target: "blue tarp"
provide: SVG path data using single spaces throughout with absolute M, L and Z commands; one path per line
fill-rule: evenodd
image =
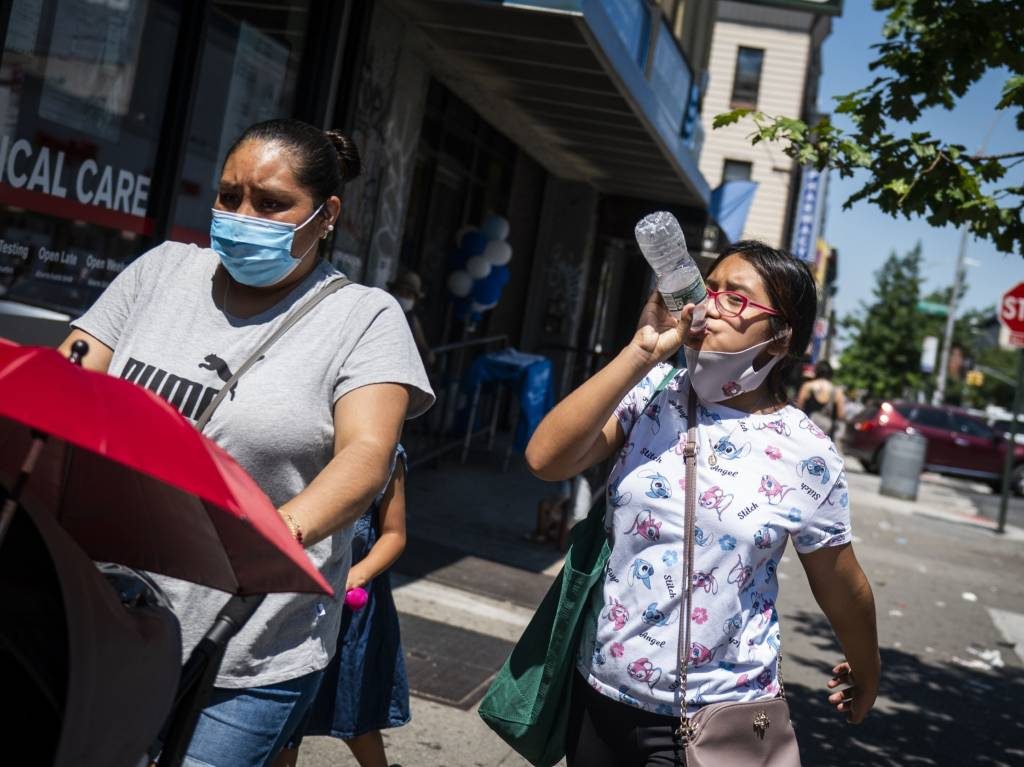
M 758 184 L 751 181 L 736 180 L 724 182 L 711 193 L 709 212 L 730 242 L 735 242 L 741 238 L 745 224 Z
M 476 385 L 494 381 L 507 381 L 518 382 L 520 410 L 520 415 L 516 428 L 515 445 L 519 450 L 524 450 L 530 438 L 544 416 L 553 406 L 552 363 L 547 357 L 523 353 L 511 348 L 481 355 L 474 360 L 463 382 L 464 390 L 471 394 Z

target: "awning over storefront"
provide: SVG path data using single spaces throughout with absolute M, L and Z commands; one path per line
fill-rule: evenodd
M 395 4 L 416 29 L 415 36 L 432 70 L 455 92 L 550 171 L 565 179 L 591 182 L 604 193 L 654 199 L 706 208 L 711 193 L 696 164 L 701 137 L 693 73 L 663 18 L 643 0 L 532 0 L 473 2 L 462 0 L 396 0 Z

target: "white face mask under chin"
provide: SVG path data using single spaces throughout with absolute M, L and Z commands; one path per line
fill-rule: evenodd
M 754 370 L 753 363 L 766 347 L 778 339 L 773 338 L 738 352 L 721 352 L 697 350 L 684 346 L 684 351 L 689 377 L 700 400 L 713 403 L 720 402 L 757 389 L 764 382 L 771 370 L 785 355 L 775 355 L 760 369 Z

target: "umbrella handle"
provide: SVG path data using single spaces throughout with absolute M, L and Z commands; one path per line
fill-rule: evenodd
M 33 429 L 32 431 L 33 439 L 14 484 L 0 511 L 0 546 L 1 546 L 11 524 L 22 493 L 45 445 L 47 438 L 47 434 Z
M 88 354 L 90 348 L 88 343 L 82 339 L 78 339 L 72 344 L 69 356 L 69 361 L 74 364 L 80 367 L 82 366 L 82 358 Z

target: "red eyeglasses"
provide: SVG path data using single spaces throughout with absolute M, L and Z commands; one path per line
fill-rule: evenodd
M 781 313 L 776 310 L 753 301 L 741 293 L 733 291 L 717 291 L 707 288 L 707 295 L 713 299 L 720 315 L 724 317 L 738 317 L 745 311 L 748 306 L 752 306 L 772 316 L 777 316 Z

